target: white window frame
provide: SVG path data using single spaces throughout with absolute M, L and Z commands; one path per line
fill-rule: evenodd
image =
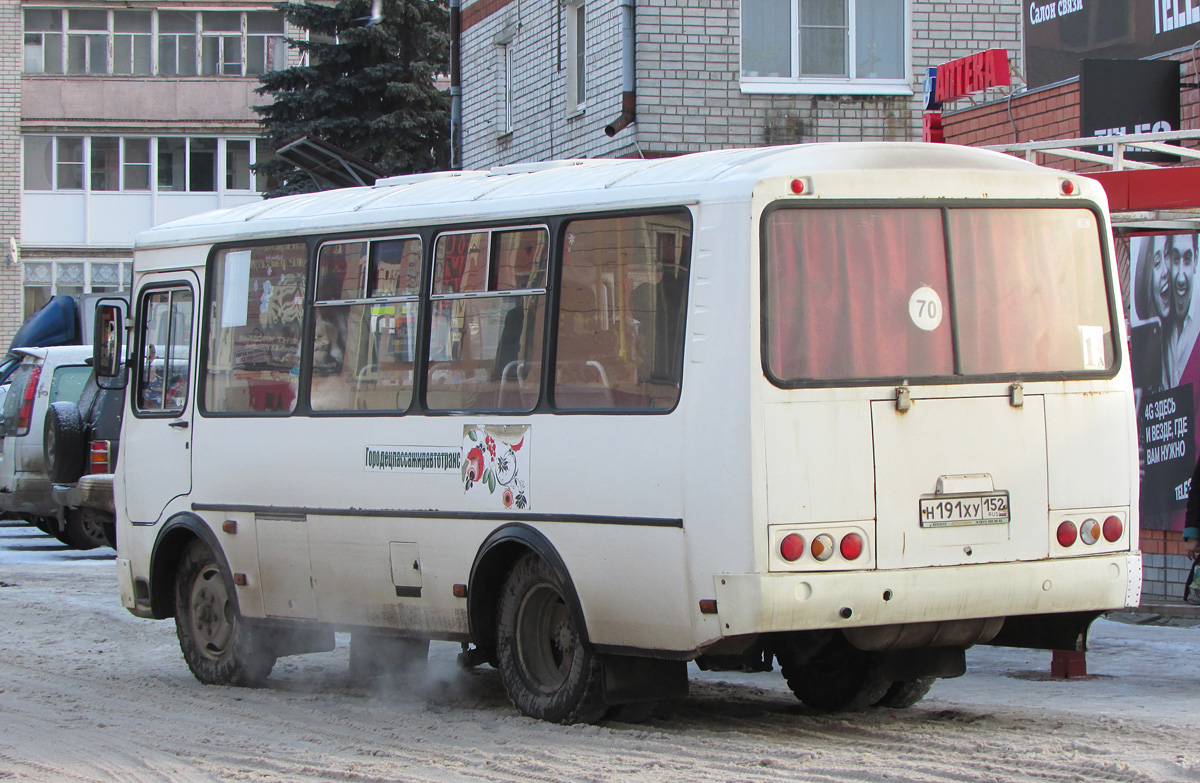
M 914 94 L 912 86 L 912 0 L 903 0 L 904 12 L 903 78 L 879 79 L 859 78 L 852 74 L 845 77 L 800 75 L 800 34 L 799 24 L 801 0 L 791 0 L 791 77 L 765 77 L 741 75 L 743 69 L 739 63 L 740 90 L 744 94 L 848 95 L 883 95 L 910 96 Z M 854 70 L 854 53 L 856 49 L 856 4 L 870 0 L 847 0 L 848 47 L 848 70 Z M 739 38 L 742 52 L 746 47 L 746 40 L 740 25 Z
M 259 139 L 252 136 L 220 136 L 214 135 L 180 136 L 133 134 L 127 136 L 56 134 L 30 134 L 22 138 L 22 180 L 25 172 L 26 138 L 35 137 L 50 139 L 50 189 L 31 189 L 22 181 L 22 192 L 53 193 L 99 193 L 106 194 L 127 193 L 144 195 L 154 193 L 162 195 L 223 193 L 242 194 L 257 193 L 258 178 L 253 168 L 258 163 Z M 118 138 L 119 161 L 118 170 L 119 188 L 114 190 L 93 190 L 91 186 L 92 160 L 92 138 Z M 184 184 L 183 189 L 159 189 L 159 141 L 166 138 L 177 138 L 185 141 Z M 191 178 L 191 158 L 194 140 L 216 140 L 216 187 L 212 190 L 194 190 Z M 230 142 L 243 142 L 249 147 L 249 188 L 228 187 Z M 81 139 L 83 161 L 60 160 L 59 138 Z M 147 167 L 149 174 L 149 188 L 128 189 L 126 185 L 127 166 Z M 80 166 L 83 188 L 67 188 L 60 186 L 59 177 L 61 165 Z M 149 140 L 149 164 L 138 161 L 130 164 L 126 151 L 126 142 Z
M 82 7 L 26 6 L 22 10 L 48 11 L 56 16 L 59 24 L 56 30 L 25 31 L 22 16 L 22 74 L 49 74 L 79 78 L 102 76 L 137 77 L 164 75 L 169 78 L 181 78 L 180 73 L 162 74 L 159 52 L 164 38 L 172 38 L 178 71 L 180 48 L 179 37 L 194 37 L 193 71 L 182 77 L 223 78 L 256 78 L 262 74 L 249 72 L 248 47 L 251 39 L 262 39 L 266 70 L 287 68 L 286 19 L 281 33 L 248 32 L 249 13 L 267 13 L 269 9 L 221 11 L 240 14 L 239 31 L 203 31 L 202 13 L 213 12 L 188 8 L 163 8 L 161 12 L 182 11 L 193 15 L 194 33 L 163 33 L 160 27 L 160 9 L 143 9 L 151 14 L 151 32 L 117 32 L 115 28 L 115 10 L 140 10 L 135 7 L 99 9 L 106 13 L 107 30 L 74 30 L 70 28 L 68 10 L 89 10 Z M 115 43 L 118 36 L 130 38 L 131 49 L 137 37 L 149 36 L 151 61 L 150 74 L 115 73 Z M 84 38 L 83 45 L 87 56 L 83 71 L 70 71 L 70 57 L 71 39 Z M 204 74 L 204 42 L 210 39 L 217 39 L 218 60 L 216 73 Z M 89 70 L 93 46 L 99 46 L 102 35 L 105 45 L 103 72 Z M 59 71 L 46 71 L 47 36 L 56 36 L 48 44 L 59 51 Z M 234 62 L 225 63 L 225 48 L 236 45 L 240 47 L 236 73 L 224 73 L 226 64 L 234 68 Z
M 586 110 L 586 76 L 587 72 L 586 41 L 587 37 L 586 4 L 583 0 L 573 0 L 564 4 L 564 32 L 566 45 L 565 92 L 565 113 L 569 116 L 581 114 Z M 582 46 L 579 39 L 583 39 Z

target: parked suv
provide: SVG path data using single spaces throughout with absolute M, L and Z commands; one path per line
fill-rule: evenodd
M 116 462 L 124 402 L 124 388 L 104 388 L 98 385 L 94 371 L 88 379 L 78 403 L 62 400 L 51 403 L 45 418 L 43 446 L 45 468 L 52 484 L 52 495 L 62 508 L 62 516 L 68 529 L 79 527 L 89 531 L 102 530 L 106 543 L 115 549 L 115 512 L 113 492 L 113 474 Z
M 81 519 L 71 520 L 62 515 L 60 504 L 53 498 L 51 483 L 45 469 L 43 443 L 45 415 L 51 404 L 61 400 L 78 402 L 90 374 L 91 346 L 59 346 L 44 348 L 21 348 L 14 351 L 21 356 L 21 363 L 13 372 L 0 416 L 0 514 L 25 520 L 72 546 L 90 549 L 106 542 L 100 526 L 85 527 Z

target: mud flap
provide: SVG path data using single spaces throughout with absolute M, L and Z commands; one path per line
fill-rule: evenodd
M 688 691 L 687 662 L 606 654 L 602 657 L 603 673 L 603 700 L 610 705 L 686 698 Z

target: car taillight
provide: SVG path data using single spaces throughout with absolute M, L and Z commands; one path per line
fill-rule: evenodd
M 1068 547 L 1075 543 L 1077 536 L 1077 529 L 1074 523 L 1069 520 L 1065 520 L 1058 526 L 1056 535 L 1059 545 L 1063 547 Z
M 97 440 L 90 443 L 88 473 L 93 474 L 104 474 L 112 472 L 109 465 L 110 451 L 110 442 L 106 440 Z
M 1107 542 L 1114 543 L 1123 535 L 1123 522 L 1116 516 L 1108 516 L 1103 524 L 1103 536 Z
M 22 400 L 17 417 L 17 436 L 23 436 L 29 433 L 32 416 L 32 411 L 41 370 L 41 366 L 34 366 L 23 392 Z

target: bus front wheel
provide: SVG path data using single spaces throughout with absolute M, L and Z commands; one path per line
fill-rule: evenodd
M 201 541 L 193 541 L 185 551 L 177 571 L 175 587 L 175 617 L 177 633 L 183 655 L 194 676 L 204 684 L 248 686 L 259 685 L 268 677 L 276 657 L 255 644 L 253 629 L 244 622 L 237 611 L 231 580 L 224 575 L 216 558 Z
M 553 570 L 539 557 L 529 554 L 519 560 L 506 580 L 499 601 L 497 631 L 497 665 L 510 700 L 524 715 L 561 724 L 591 723 L 600 719 L 608 708 L 601 698 L 602 681 L 600 657 L 584 643 L 578 624 L 566 599 L 566 590 Z

